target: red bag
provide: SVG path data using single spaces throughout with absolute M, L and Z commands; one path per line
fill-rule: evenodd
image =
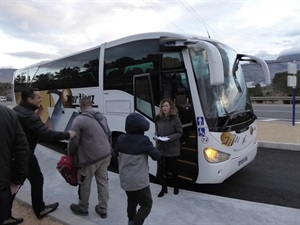
M 77 186 L 77 169 L 78 168 L 74 167 L 73 160 L 73 156 L 67 155 L 63 155 L 57 164 L 57 167 L 56 167 L 59 172 L 65 180 L 68 183 L 73 186 Z

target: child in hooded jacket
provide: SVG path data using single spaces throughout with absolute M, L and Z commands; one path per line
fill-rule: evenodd
M 153 203 L 149 183 L 149 175 L 148 156 L 149 156 L 156 161 L 160 159 L 160 152 L 154 146 L 148 137 L 144 135 L 144 132 L 148 130 L 150 125 L 148 121 L 144 117 L 137 113 L 132 113 L 126 117 L 125 128 L 126 134 L 122 134 L 118 139 L 115 148 L 119 155 L 119 175 L 121 188 L 125 190 L 127 197 L 127 207 L 128 225 L 142 225 L 149 214 L 150 214 Z M 137 210 L 138 205 L 141 207 Z

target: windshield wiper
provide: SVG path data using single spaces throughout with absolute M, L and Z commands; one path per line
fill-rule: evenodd
M 221 131 L 223 132 L 225 131 L 227 126 L 229 122 L 242 114 L 244 115 L 245 114 L 250 114 L 252 118 L 253 119 L 257 119 L 257 116 L 252 112 L 254 111 L 248 110 L 241 112 L 242 110 L 239 111 L 234 113 L 229 114 L 228 119 L 227 117 L 226 121 L 222 127 Z

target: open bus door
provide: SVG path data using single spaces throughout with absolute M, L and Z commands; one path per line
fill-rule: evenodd
M 139 74 L 141 75 L 136 75 L 133 77 L 134 99 L 134 110 L 142 114 L 150 120 L 155 122 L 155 110 L 154 103 L 153 94 L 150 77 L 150 74 Z
M 153 121 L 154 122 L 150 122 L 150 127 L 146 134 L 150 139 L 152 141 L 154 140 L 151 138 L 154 134 L 156 130 L 156 118 L 153 93 L 152 85 L 150 78 L 150 74 L 140 74 L 134 76 L 133 79 L 134 107 L 134 111 L 135 111 L 141 114 L 151 121 Z M 152 160 L 149 159 L 149 173 L 153 175 L 155 175 L 157 171 L 157 163 Z

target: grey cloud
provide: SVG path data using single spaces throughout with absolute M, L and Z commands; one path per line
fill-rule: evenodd
M 300 29 L 298 21 L 297 23 L 297 18 L 289 16 L 287 16 L 279 23 L 270 27 L 268 30 L 268 35 L 272 34 L 272 36 L 274 36 L 278 38 L 286 37 L 290 38 L 291 37 L 300 37 Z
M 277 53 L 275 56 L 275 54 L 271 54 L 265 51 L 260 51 L 256 54 L 255 54 L 256 56 L 261 58 L 265 60 L 272 60 L 277 58 L 278 57 Z
M 286 31 L 285 36 L 292 37 L 298 37 L 298 41 L 300 37 L 300 28 L 297 28 L 294 30 L 289 31 L 291 32 L 287 32 Z
M 243 22 L 239 13 L 245 9 L 242 1 L 234 1 L 222 0 L 206 2 L 194 1 L 188 3 L 184 1 L 141 1 L 137 4 L 130 1 L 105 1 L 95 0 L 73 1 L 61 1 L 51 0 L 45 1 L 27 0 L 25 1 L 1 1 L 1 24 L 3 33 L 15 38 L 26 40 L 33 43 L 39 43 L 51 48 L 56 49 L 57 53 L 52 55 L 42 53 L 42 49 L 37 52 L 14 52 L 8 54 L 20 57 L 24 57 L 34 59 L 47 58 L 51 59 L 89 48 L 100 44 L 111 39 L 115 35 L 114 31 L 119 27 L 110 27 L 110 18 L 112 16 L 121 20 L 119 12 L 128 11 L 128 15 L 138 10 L 143 10 L 156 11 L 158 16 L 164 15 L 164 10 L 170 10 L 174 7 L 181 7 L 176 11 L 180 13 L 178 20 L 170 22 L 168 29 L 172 32 L 178 28 L 182 29 L 180 32 L 192 33 L 198 35 L 206 36 L 207 34 L 200 17 L 203 19 L 212 38 L 222 41 L 228 45 L 227 41 L 236 35 L 240 41 L 244 37 L 244 43 L 236 42 L 229 45 L 235 49 L 242 49 L 243 53 L 251 53 L 256 52 L 267 57 L 273 56 L 267 53 L 259 52 L 260 45 L 257 43 L 272 43 L 272 46 L 278 46 L 288 48 L 292 46 L 296 46 L 299 39 L 299 33 L 297 21 L 291 17 L 286 17 L 277 25 L 264 29 L 260 29 L 256 27 L 243 27 Z M 96 35 L 90 38 L 91 25 L 98 31 Z M 199 16 L 197 20 L 188 6 L 190 5 Z M 280 34 L 273 33 L 273 30 L 280 30 Z M 167 19 L 162 16 L 162 20 Z M 134 23 L 129 26 L 135 26 Z M 258 46 L 254 48 L 254 44 Z
M 279 57 L 280 56 L 289 55 L 300 54 L 300 50 L 299 45 L 298 47 L 294 47 L 286 49 L 282 51 L 277 55 L 273 54 L 269 54 L 268 52 L 264 51 L 260 51 L 255 55 L 258 57 L 262 58 L 266 60 L 273 60 Z
M 26 58 L 35 60 L 38 59 L 53 59 L 58 57 L 58 55 L 54 54 L 47 54 L 39 52 L 30 51 L 26 51 L 24 52 L 16 52 L 6 53 L 6 54 L 16 57 Z
M 300 54 L 300 45 L 297 46 L 297 47 L 286 49 L 282 51 L 279 55 L 285 55 L 296 54 Z
M 91 4 L 85 1 L 74 3 L 63 3 L 67 6 L 62 6 L 56 1 L 40 2 L 26 1 L 11 2 L 7 1 L 2 3 L 2 8 L 1 12 L 2 16 L 2 28 L 4 33 L 8 33 L 13 37 L 27 40 L 31 42 L 41 43 L 58 46 L 68 45 L 64 39 L 56 38 L 62 36 L 75 35 L 75 34 L 79 35 L 83 34 L 89 25 L 97 23 L 105 23 L 105 14 L 109 14 L 113 13 L 114 7 L 110 9 L 108 6 L 109 2 L 102 2 Z M 65 7 L 69 7 L 66 13 Z

